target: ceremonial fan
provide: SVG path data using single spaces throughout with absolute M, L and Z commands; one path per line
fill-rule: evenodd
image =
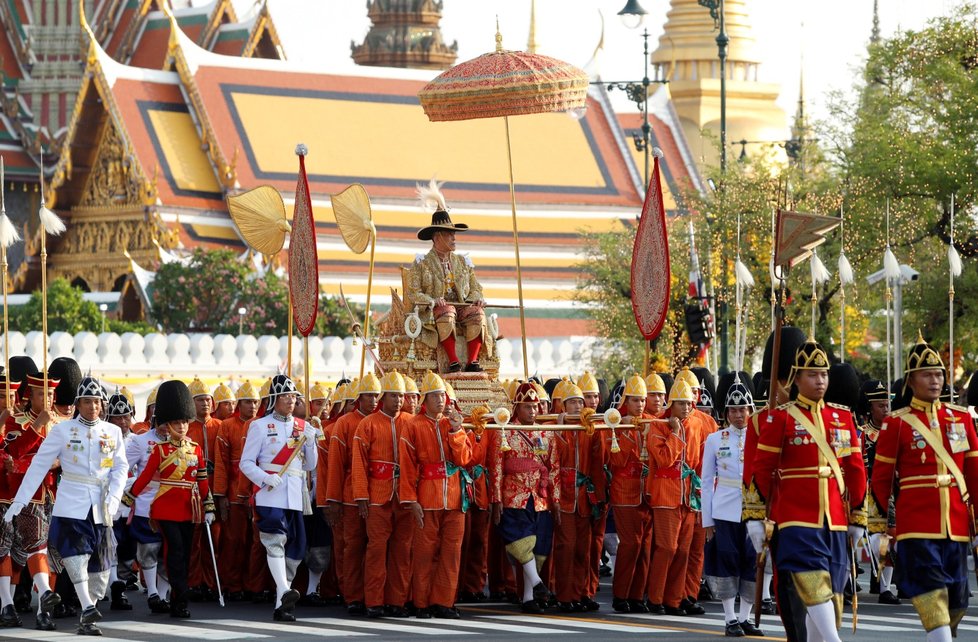
M 513 231 L 522 340 L 524 378 L 529 379 L 523 294 L 509 116 L 567 111 L 577 112 L 586 109 L 588 77 L 584 71 L 572 65 L 544 55 L 504 50 L 497 20 L 496 50 L 461 63 L 445 71 L 425 86 L 418 94 L 421 104 L 430 121 L 450 121 L 503 117 L 505 125 Z

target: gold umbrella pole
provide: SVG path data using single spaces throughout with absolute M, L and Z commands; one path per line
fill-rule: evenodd
M 510 130 L 508 116 L 504 117 L 506 136 L 510 194 L 511 199 L 512 223 L 514 240 L 517 277 L 517 283 L 521 332 L 521 338 L 524 373 L 524 379 L 529 379 L 528 368 L 528 359 L 525 320 L 524 299 L 523 294 L 519 245 L 515 192 L 515 183 L 513 167 Z
M 4 350 L 5 390 L 5 402 L 9 403 L 10 380 L 9 361 L 9 337 L 8 322 L 7 275 L 8 271 L 7 250 L 6 246 L 0 246 L 0 269 L 2 281 L 4 315 L 3 316 Z
M 368 279 L 366 301 L 366 308 L 364 317 L 363 332 L 363 348 L 361 353 L 360 372 L 359 376 L 362 378 L 364 373 L 365 359 L 367 352 L 369 348 L 368 344 L 370 339 L 370 315 L 371 303 L 372 281 L 374 272 L 376 239 L 376 235 L 374 232 L 371 236 L 371 244 L 368 275 Z
M 288 321 L 287 330 L 288 334 L 287 355 L 286 374 L 291 380 L 292 370 L 292 350 L 293 328 L 293 319 L 294 311 L 291 296 L 289 296 L 288 317 Z

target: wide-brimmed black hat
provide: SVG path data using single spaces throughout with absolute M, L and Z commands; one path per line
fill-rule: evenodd
M 433 238 L 433 234 L 437 231 L 450 231 L 463 232 L 468 230 L 468 225 L 464 224 L 454 224 L 451 219 L 447 211 L 441 210 L 437 210 L 432 215 L 431 224 L 418 232 L 417 237 L 421 240 L 428 241 Z
M 192 421 L 196 416 L 196 410 L 194 402 L 188 387 L 184 382 L 177 380 L 170 380 L 161 383 L 157 391 L 155 410 L 155 417 L 157 425 L 164 425 L 172 421 L 179 420 Z

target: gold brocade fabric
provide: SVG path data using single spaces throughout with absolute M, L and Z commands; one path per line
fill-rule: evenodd
M 524 564 L 534 558 L 533 550 L 537 541 L 535 536 L 528 536 L 515 541 L 506 545 L 504 550 L 520 564 Z
M 929 632 L 937 628 L 951 623 L 949 607 L 948 593 L 946 587 L 912 597 L 911 601 L 917 612 L 925 631 Z
M 743 497 L 742 520 L 762 520 L 766 518 L 766 509 L 765 504 L 761 498 L 753 482 L 743 488 Z
M 834 595 L 832 590 L 830 573 L 821 569 L 812 571 L 795 572 L 791 574 L 797 593 L 805 606 L 814 606 L 832 600 Z

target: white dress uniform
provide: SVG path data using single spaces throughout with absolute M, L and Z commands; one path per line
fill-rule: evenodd
M 717 519 L 732 522 L 741 522 L 743 496 L 742 491 L 743 457 L 746 428 L 726 427 L 708 436 L 705 442 L 702 469 L 702 527 L 713 527 Z
M 126 453 L 133 479 L 137 478 L 147 464 L 152 450 L 157 444 L 164 443 L 168 440 L 168 436 L 160 437 L 153 428 L 144 433 L 132 436 L 126 447 Z M 159 485 L 158 479 L 153 479 L 136 499 L 134 506 L 134 513 L 136 517 L 148 518 L 151 504 L 156 495 Z
M 301 427 L 297 427 L 295 417 L 282 418 L 273 414 L 253 420 L 249 428 L 239 466 L 242 473 L 261 489 L 255 495 L 256 506 L 303 511 L 304 497 L 308 498 L 305 473 L 316 469 L 318 457 L 315 438 L 307 439 L 302 448 L 302 452 L 294 458 L 285 472 L 272 461 L 286 445 L 294 445 L 302 435 L 304 430 L 316 430 L 312 426 L 303 422 Z M 283 481 L 275 488 L 267 488 L 265 479 L 271 474 L 282 475 Z

